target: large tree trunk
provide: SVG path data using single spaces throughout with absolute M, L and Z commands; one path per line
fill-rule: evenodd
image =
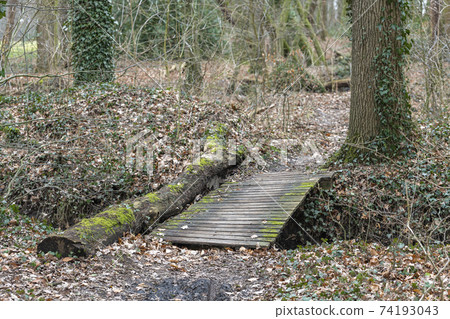
M 372 142 L 378 138 L 382 139 L 389 150 L 384 148 L 385 155 L 390 155 L 388 151 L 393 151 L 400 145 L 392 145 L 393 141 L 404 134 L 408 135 L 408 124 L 411 120 L 410 115 L 409 103 L 405 102 L 405 87 L 402 68 L 403 58 L 400 48 L 402 44 L 398 39 L 398 31 L 392 30 L 392 25 L 402 26 L 400 10 L 396 3 L 385 0 L 376 1 L 370 0 L 352 1 L 352 15 L 354 23 L 352 29 L 352 65 L 350 118 L 347 142 L 340 155 L 347 160 L 354 160 L 362 150 L 360 146 Z M 387 98 L 386 104 L 382 104 L 384 100 L 379 98 L 381 93 Z M 383 17 L 389 12 L 390 19 L 383 20 Z M 391 82 L 388 87 L 384 81 Z M 383 84 L 383 92 L 379 91 Z
M 6 24 L 4 33 L 1 44 L 0 61 L 0 71 L 6 72 L 6 68 L 8 56 L 11 48 L 11 42 L 14 28 L 15 24 L 15 19 L 18 0 L 10 0 L 8 2 L 10 6 L 8 10 Z
M 216 184 L 218 176 L 223 176 L 228 169 L 239 163 L 243 159 L 234 153 L 225 151 L 222 146 L 217 143 L 210 141 L 208 145 L 210 152 L 196 159 L 192 165 L 187 166 L 183 173 L 172 183 L 155 192 L 133 200 L 129 200 L 119 205 L 113 206 L 89 219 L 85 219 L 66 230 L 63 234 L 49 236 L 40 243 L 37 248 L 38 252 L 57 252 L 62 256 L 75 255 L 80 256 L 93 255 L 97 249 L 115 242 L 126 232 L 137 232 L 150 229 L 157 223 L 180 213 L 184 207 L 194 201 L 195 197 Z
M 348 140 L 353 141 L 370 141 L 378 135 L 379 129 L 379 117 L 377 116 L 375 104 L 375 91 L 376 89 L 374 81 L 375 75 L 374 59 L 376 54 L 375 48 L 379 45 L 378 40 L 381 36 L 381 32 L 378 30 L 377 25 L 382 13 L 381 11 L 384 1 L 378 1 L 362 18 L 364 4 L 370 5 L 371 0 L 353 1 L 352 10 L 354 24 L 352 30 L 352 58 L 351 97 L 350 118 L 348 136 Z

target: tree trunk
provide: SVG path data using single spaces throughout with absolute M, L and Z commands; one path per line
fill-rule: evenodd
M 39 0 L 39 9 L 37 27 L 36 25 L 37 36 L 36 40 L 37 44 L 37 57 L 36 72 L 41 73 L 48 73 L 52 70 L 53 66 L 52 59 L 54 51 L 56 45 L 55 40 L 57 40 L 57 36 L 58 35 L 54 34 L 55 30 L 54 26 L 57 22 L 55 12 L 51 11 L 50 9 L 55 7 L 55 3 L 54 0 Z
M 10 0 L 9 3 L 10 6 L 8 11 L 5 29 L 1 44 L 0 61 L 0 72 L 6 72 L 6 67 L 9 54 L 11 47 L 11 42 L 14 28 L 15 24 L 15 19 L 18 0 Z
M 432 43 L 434 44 L 438 41 L 440 32 L 440 15 L 441 5 L 440 0 L 430 0 L 430 11 L 429 9 L 430 15 L 431 32 L 432 38 Z
M 450 37 L 450 5 L 445 5 L 447 6 L 444 6 L 441 17 L 442 32 L 447 39 L 447 44 Z
M 443 64 L 443 58 L 441 40 L 441 32 L 443 29 L 443 24 L 441 20 L 441 13 L 442 5 L 441 0 L 431 0 L 429 5 L 430 25 L 431 38 L 427 64 L 426 77 L 426 95 L 425 108 L 429 110 L 435 117 L 440 117 L 442 112 L 444 111 L 445 104 L 444 99 L 445 93 L 445 86 L 443 72 L 444 69 Z
M 155 192 L 133 200 L 129 200 L 119 205 L 113 206 L 91 218 L 85 219 L 66 230 L 62 235 L 52 235 L 44 239 L 37 247 L 38 252 L 57 252 L 62 256 L 74 255 L 79 256 L 93 255 L 99 248 L 115 242 L 127 232 L 137 232 L 151 229 L 155 224 L 180 213 L 184 207 L 194 201 L 197 195 L 214 186 L 218 176 L 223 176 L 227 170 L 242 161 L 242 157 L 224 150 L 223 146 L 210 140 L 207 145 L 209 152 L 195 160 L 193 164 L 187 166 L 183 173 L 172 183 Z
M 196 6 L 196 2 L 192 0 L 187 0 L 185 6 L 185 17 L 184 17 L 188 29 L 189 25 L 188 20 L 191 23 L 189 33 L 185 28 L 186 36 L 190 39 L 184 49 L 185 65 L 184 71 L 185 75 L 183 86 L 183 90 L 188 93 L 197 94 L 202 86 L 203 80 L 201 65 L 201 60 L 198 37 L 198 23 L 194 6 Z
M 380 0 L 375 2 L 371 0 L 353 1 L 351 10 L 354 23 L 352 27 L 352 66 L 350 119 L 346 145 L 341 150 L 340 156 L 349 161 L 357 158 L 360 153 L 366 151 L 360 146 L 373 142 L 378 138 L 383 141 L 388 148 L 379 148 L 387 155 L 393 154 L 400 145 L 391 145 L 401 136 L 408 133 L 408 128 L 411 121 L 410 115 L 409 102 L 405 102 L 405 89 L 402 66 L 403 62 L 403 57 L 400 49 L 402 44 L 398 39 L 398 31 L 393 30 L 392 25 L 402 26 L 400 9 L 395 2 L 387 0 Z M 392 18 L 383 20 L 387 13 Z
M 315 18 L 315 13 L 317 6 L 317 1 L 319 0 L 310 0 L 309 4 L 308 2 L 309 7 L 308 8 L 308 19 L 311 25 L 315 27 L 317 27 L 316 22 L 314 16 Z
M 327 35 L 328 15 L 328 5 L 327 0 L 322 0 L 321 3 L 321 22 L 320 27 L 321 29 L 319 34 L 321 39 L 321 40 L 325 40 Z
M 284 0 L 282 4 L 281 12 L 280 16 L 277 30 L 278 48 L 278 53 L 282 55 L 283 57 L 287 57 L 288 56 L 290 52 L 290 46 L 287 39 L 288 38 L 288 34 L 286 34 L 286 28 L 290 13 L 291 7 L 291 1 L 293 0 Z
M 296 0 L 297 10 L 301 20 L 305 26 L 308 31 L 310 36 L 313 41 L 314 47 L 317 54 L 318 60 L 323 61 L 321 62 L 325 63 L 325 57 L 315 32 L 311 24 L 308 19 L 307 14 L 307 13 L 304 9 L 302 4 L 300 0 Z

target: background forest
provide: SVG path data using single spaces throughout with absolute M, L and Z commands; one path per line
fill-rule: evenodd
M 93 299 L 173 300 L 170 293 L 142 294 L 141 262 L 151 268 L 156 263 L 166 266 L 149 285 L 163 291 L 173 271 L 211 276 L 204 260 L 228 260 L 233 278 L 229 287 L 222 287 L 221 298 L 234 300 L 309 299 L 346 300 L 444 300 L 449 298 L 450 172 L 449 77 L 450 3 L 446 0 L 411 0 L 404 11 L 405 37 L 400 39 L 407 60 L 399 68 L 404 71 L 413 127 L 401 154 L 387 155 L 381 147 L 371 145 L 371 156 L 340 157 L 338 151 L 351 144 L 347 137 L 352 91 L 352 19 L 351 1 L 339 0 L 92 0 L 0 0 L 0 257 L 0 300 Z M 228 178 L 240 180 L 259 172 L 293 170 L 313 172 L 325 167 L 338 173 L 332 189 L 313 192 L 301 219 L 304 229 L 293 234 L 295 246 L 266 251 L 208 249 L 200 253 L 158 242 L 146 235 L 131 234 L 92 259 L 73 256 L 60 259 L 50 254 L 36 254 L 36 244 L 51 232 L 60 232 L 116 203 L 161 189 L 181 173 L 193 159 L 196 143 L 212 136 L 237 142 L 251 158 Z M 128 163 L 127 142 L 145 130 L 156 136 L 151 167 Z M 172 294 L 183 300 L 196 300 L 193 293 L 172 282 Z M 106 288 L 106 269 L 115 275 L 117 286 Z M 105 289 L 92 288 L 91 274 L 100 274 L 98 285 Z M 132 284 L 121 271 L 125 269 L 136 271 Z M 13 279 L 18 274 L 32 288 L 26 289 Z M 83 290 L 77 287 L 74 273 L 90 288 Z M 52 285 L 45 276 L 55 275 L 62 284 Z M 280 160 L 287 140 L 287 161 Z M 106 257 L 114 259 L 116 268 L 110 269 Z M 377 73 L 394 73 L 380 68 Z M 54 273 L 61 267 L 69 272 Z

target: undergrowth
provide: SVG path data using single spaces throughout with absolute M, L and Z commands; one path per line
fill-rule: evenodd
M 415 151 L 400 159 L 390 160 L 370 165 L 338 164 L 336 180 L 332 189 L 317 192 L 307 206 L 302 218 L 308 232 L 318 239 L 358 239 L 363 241 L 390 244 L 395 240 L 410 244 L 420 242 L 426 244 L 449 244 L 450 228 L 450 158 L 449 154 L 450 136 L 450 125 L 445 119 L 439 123 L 427 121 L 420 122 L 421 135 L 414 143 Z M 309 241 L 305 237 L 304 242 Z

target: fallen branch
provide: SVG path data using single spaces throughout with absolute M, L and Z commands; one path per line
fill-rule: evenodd
M 186 167 L 181 175 L 171 184 L 165 186 L 160 190 L 109 208 L 91 218 L 84 219 L 59 235 L 52 235 L 44 239 L 37 247 L 37 252 L 56 252 L 63 256 L 75 255 L 80 256 L 92 255 L 100 247 L 114 243 L 127 232 L 135 233 L 153 228 L 155 224 L 181 212 L 185 206 L 193 202 L 196 196 L 212 186 L 217 181 L 217 177 L 225 174 L 227 170 L 242 161 L 242 156 L 229 152 L 216 142 L 210 140 L 206 146 L 207 153 L 199 157 L 190 165 Z
M 350 88 L 350 79 L 348 78 L 344 79 L 340 79 L 328 82 L 324 84 L 325 89 L 332 92 L 338 90 L 342 88 Z

